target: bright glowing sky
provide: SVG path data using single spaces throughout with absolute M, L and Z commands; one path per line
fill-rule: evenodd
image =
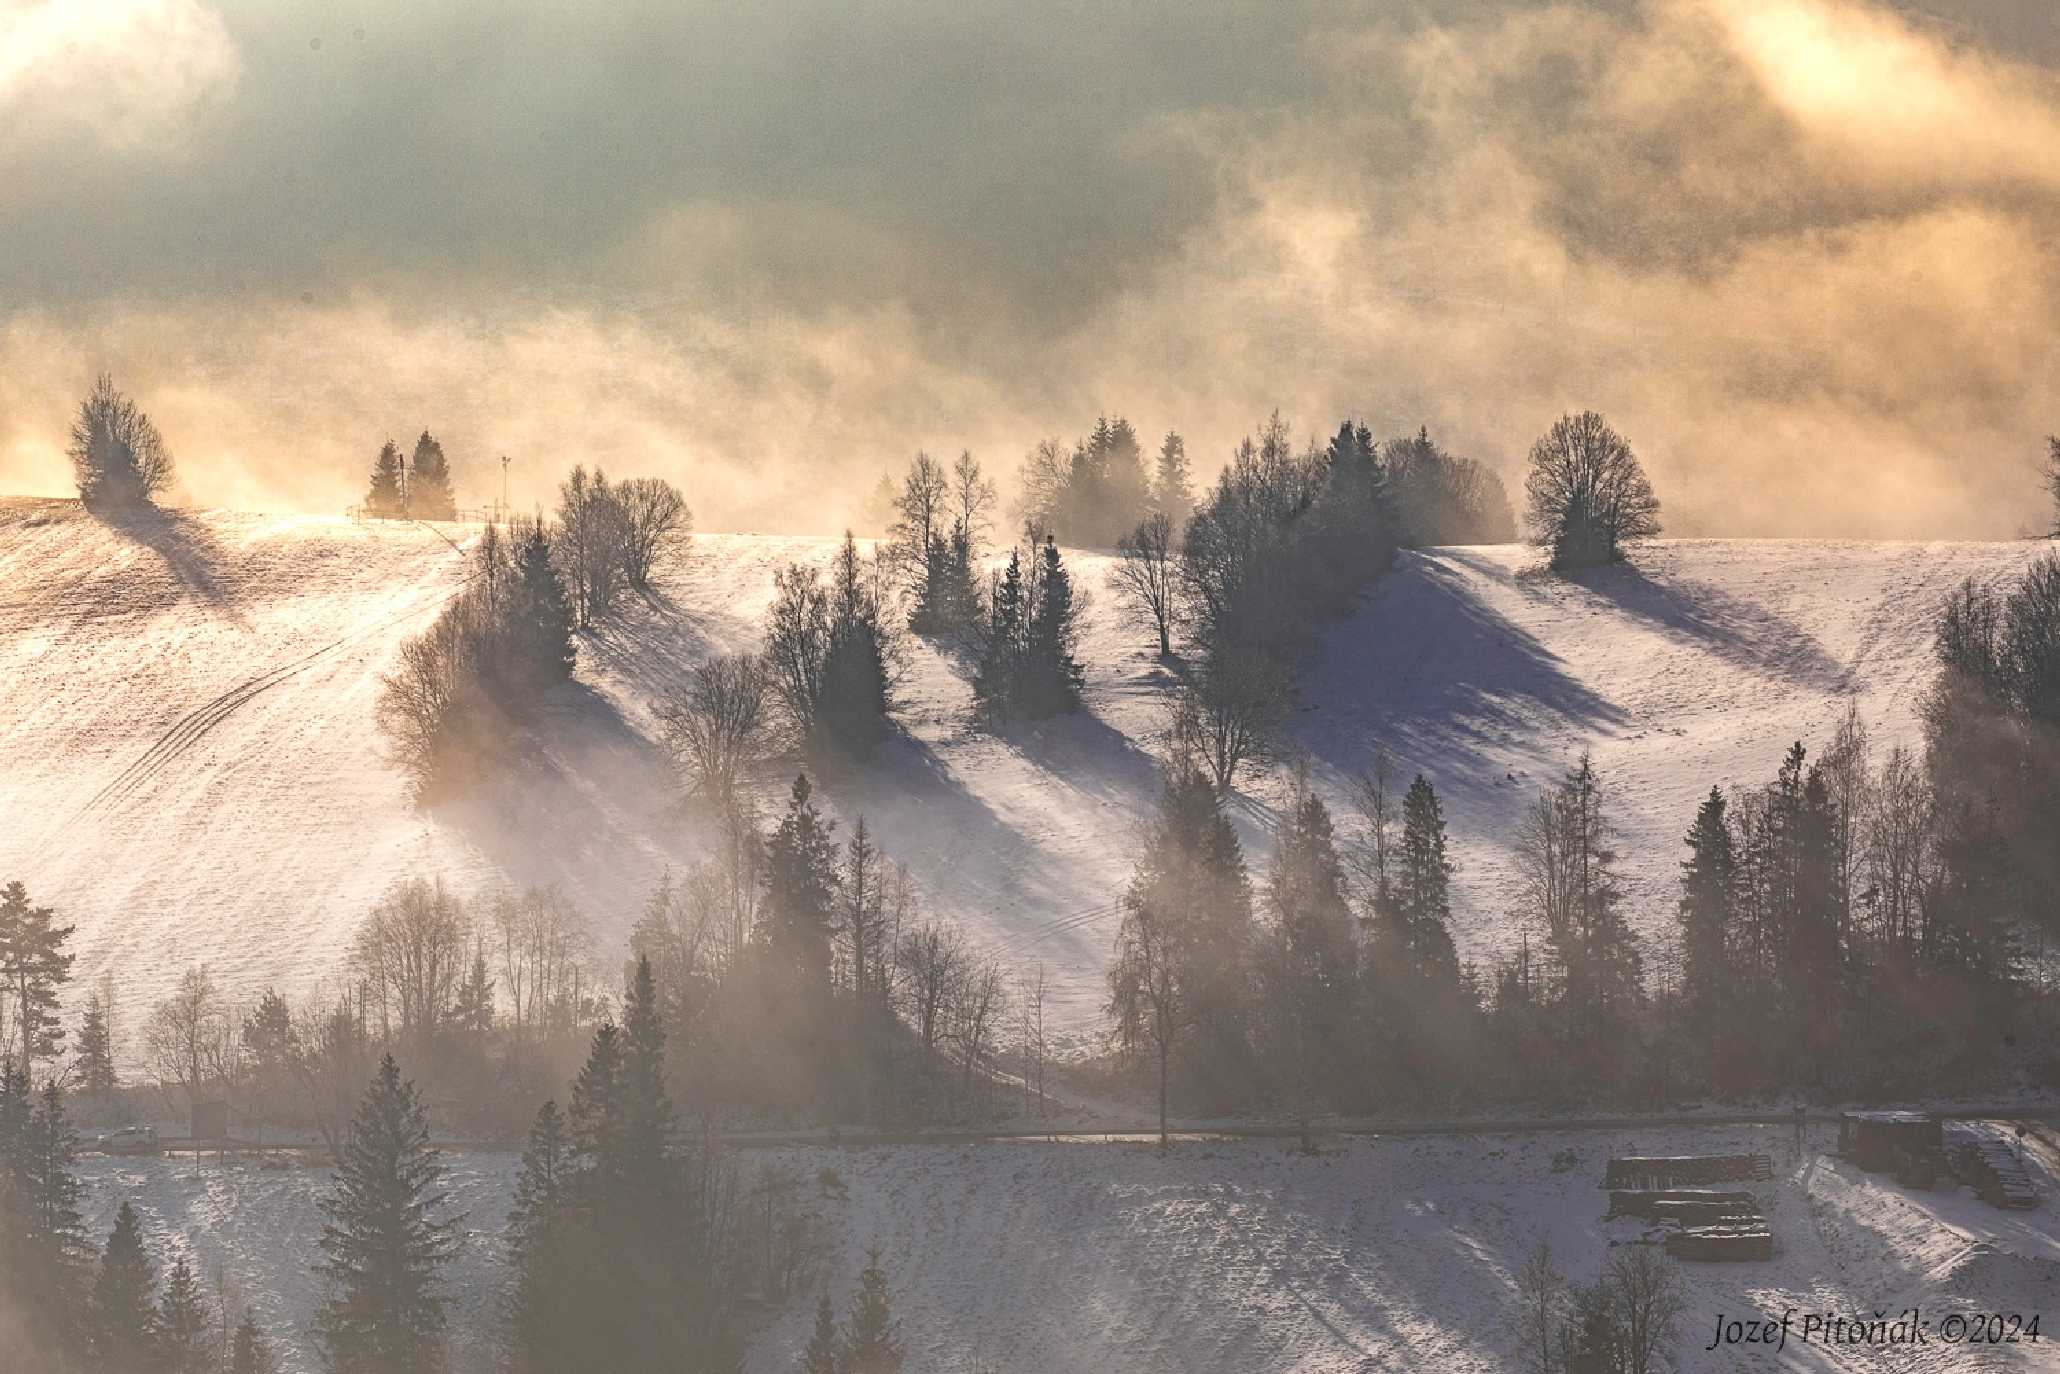
M 181 458 L 188 500 L 330 510 L 351 500 L 381 439 L 435 428 L 482 494 L 508 452 L 520 497 L 577 459 L 681 480 L 711 527 L 827 526 L 908 451 L 972 449 L 1004 471 L 1040 436 L 1078 434 L 1103 410 L 1123 410 L 1147 433 L 1177 426 L 1206 464 L 1277 406 L 1305 432 L 1352 413 L 1387 431 L 1420 425 L 1514 477 L 1528 441 L 1566 407 L 1600 408 L 1634 440 L 1681 533 L 2012 535 L 2030 525 L 2040 436 L 2060 426 L 2053 339 L 2060 336 L 2060 23 L 2045 0 L 1419 0 L 1415 3 L 931 0 L 566 5 L 209 3 L 205 0 L 0 0 L 0 490 L 63 491 L 66 411 L 96 370 L 110 369 L 156 416 Z

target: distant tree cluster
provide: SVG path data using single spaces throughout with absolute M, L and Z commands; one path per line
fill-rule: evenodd
M 1468 1055 L 1478 1009 L 1471 976 L 1452 956 L 1443 821 L 1428 779 L 1416 780 L 1396 862 L 1381 861 L 1358 885 L 1340 852 L 1328 807 L 1311 789 L 1298 787 L 1256 892 L 1220 791 L 1205 770 L 1176 758 L 1166 773 L 1157 819 L 1144 839 L 1136 874 L 1122 899 L 1123 916 L 1109 975 L 1108 1023 L 1115 1047 L 1151 1066 L 1163 1131 L 1177 1100 L 1203 1115 L 1287 1105 L 1305 1128 L 1321 1110 L 1367 1106 L 1376 1080 L 1390 1101 L 1453 1079 L 1447 1065 Z
M 989 617 L 972 686 L 977 714 L 991 726 L 1002 726 L 1013 720 L 1041 720 L 1076 709 L 1085 676 L 1076 658 L 1081 604 L 1054 539 L 1047 535 L 1041 547 L 1028 540 L 1028 549 L 1012 549 L 1006 569 L 995 578 L 989 598 Z
M 505 758 L 551 688 L 570 679 L 574 664 L 573 611 L 554 556 L 554 536 L 535 522 L 516 522 L 505 529 L 489 523 L 470 556 L 471 572 L 463 588 L 447 603 L 427 632 L 403 642 L 397 667 L 382 677 L 374 716 L 418 802 L 429 802 L 458 793 Z
M 397 444 L 388 438 L 375 460 L 363 506 L 364 513 L 375 518 L 411 518 L 425 520 L 455 520 L 457 507 L 453 477 L 442 444 L 426 430 L 417 439 L 411 458 L 404 459 Z
M 790 564 L 775 570 L 775 593 L 762 652 L 764 670 L 794 742 L 820 761 L 865 761 L 889 733 L 894 692 L 902 669 L 904 646 L 891 602 L 892 570 L 878 558 L 864 559 L 848 531 L 825 583 L 820 569 L 810 564 Z
M 1176 476 L 1179 484 L 1166 491 L 1176 502 L 1185 485 L 1185 454 L 1178 435 L 1169 435 L 1161 452 L 1157 473 L 1148 473 L 1138 437 L 1126 418 L 1102 416 L 1091 433 L 1068 449 L 1058 440 L 1043 440 L 1024 461 L 1019 477 L 1023 521 L 1075 547 L 1108 548 L 1156 508 L 1164 508 L 1158 483 L 1170 474 Z
M 82 502 L 88 509 L 121 510 L 147 504 L 169 487 L 175 471 L 172 456 L 158 428 L 133 400 L 117 389 L 109 375 L 101 374 L 79 408 L 70 431 L 67 449 Z

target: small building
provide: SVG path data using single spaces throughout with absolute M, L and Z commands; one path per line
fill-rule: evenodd
M 192 1102 L 190 1113 L 190 1138 L 196 1141 L 218 1141 L 228 1137 L 229 1111 L 227 1101 L 217 1101 Z
M 1899 1181 L 1928 1187 L 1945 1164 L 1941 1120 L 1932 1114 L 1913 1111 L 1862 1111 L 1841 1112 L 1838 1154 L 1868 1172 L 1893 1172 Z

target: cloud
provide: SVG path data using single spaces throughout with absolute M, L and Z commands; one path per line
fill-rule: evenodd
M 1527 443 L 1566 407 L 1602 408 L 1634 440 L 1680 533 L 2014 535 L 2025 522 L 2038 436 L 2060 424 L 2049 350 L 2060 319 L 2052 244 L 2060 241 L 2060 92 L 2035 14 L 2008 0 L 1957 0 L 1950 16 L 1855 0 L 1425 1 L 1380 15 L 1321 0 L 1232 5 L 1209 27 L 1172 1 L 1127 6 L 805 2 L 794 6 L 367 7 L 358 15 L 255 5 L 222 13 L 241 75 L 150 158 L 110 150 L 0 207 L 0 394 L 0 485 L 61 489 L 63 414 L 94 369 L 115 368 L 177 445 L 197 501 L 340 506 L 384 436 L 433 427 L 487 487 L 507 451 L 518 499 L 539 497 L 573 460 L 679 477 L 711 526 L 828 527 L 908 451 L 969 446 L 1004 469 L 1035 440 L 1121 409 L 1148 431 L 1179 427 L 1205 464 L 1276 406 L 1312 430 L 1350 413 L 1395 430 L 1423 425 L 1516 478 Z
M 75 156 L 80 135 L 105 154 L 168 150 L 202 107 L 225 96 L 235 85 L 239 68 L 236 50 L 217 13 L 197 0 L 0 0 L 0 174 L 21 169 L 29 150 L 54 144 Z

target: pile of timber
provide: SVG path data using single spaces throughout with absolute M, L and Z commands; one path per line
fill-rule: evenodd
M 2009 1141 L 1979 1127 L 1955 1123 L 1947 1128 L 1946 1147 L 1948 1162 L 1956 1178 L 1970 1185 L 1982 1199 L 1999 1208 L 2029 1209 L 2038 1207 L 2038 1195 L 2017 1150 Z
M 1759 1218 L 1759 1201 L 1749 1192 L 1683 1189 L 1679 1190 L 1613 1190 L 1610 1194 L 1610 1207 L 1607 1217 L 1632 1216 L 1655 1222 L 1671 1221 L 1683 1225 L 1722 1224 L 1741 1217 Z
M 1698 1187 L 1714 1183 L 1770 1180 L 1773 1176 L 1772 1160 L 1765 1154 L 1611 1158 L 1607 1164 L 1605 1186 L 1613 1192 L 1621 1190 L 1651 1191 Z
M 1772 1234 L 1763 1221 L 1727 1226 L 1696 1227 L 1669 1232 L 1664 1243 L 1665 1252 L 1673 1258 L 1700 1261 L 1737 1261 L 1770 1260 L 1773 1256 Z

